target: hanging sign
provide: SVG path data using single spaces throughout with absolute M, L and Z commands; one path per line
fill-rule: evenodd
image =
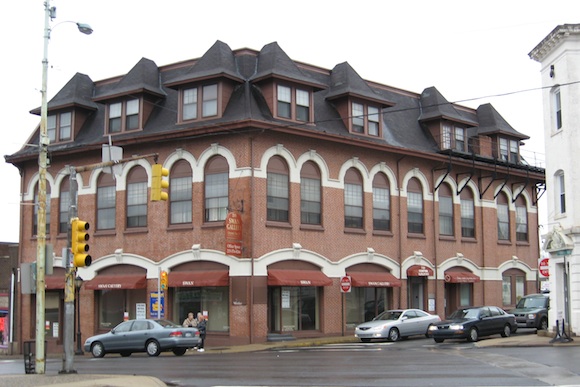
M 225 233 L 226 245 L 225 251 L 227 255 L 231 255 L 240 258 L 242 257 L 242 230 L 243 232 L 242 223 L 242 219 L 240 214 L 236 212 L 229 212 L 225 220 Z

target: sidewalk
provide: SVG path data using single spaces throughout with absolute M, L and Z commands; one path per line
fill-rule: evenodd
M 53 375 L 21 375 L 2 375 L 1 385 L 6 385 L 22 387 L 40 387 L 44 386 L 59 387 L 124 387 L 129 386 L 152 387 L 166 387 L 165 383 L 155 377 L 123 375 L 85 375 L 81 374 Z M 282 348 L 292 348 L 354 342 L 359 342 L 354 336 L 339 336 L 337 337 L 329 337 L 302 339 L 287 341 L 269 342 L 236 346 L 206 348 L 206 352 L 188 351 L 185 356 L 204 356 L 211 354 L 254 352 Z M 553 346 L 580 346 L 580 337 L 568 343 L 555 342 L 551 343 L 553 334 L 545 332 L 522 334 L 505 338 L 495 337 L 482 339 L 475 344 L 476 347 L 530 347 Z M 6 358 L 16 358 L 16 356 L 10 356 Z M 0 361 L 5 357 L 0 356 Z

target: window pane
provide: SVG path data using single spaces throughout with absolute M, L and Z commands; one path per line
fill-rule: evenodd
M 52 142 L 56 141 L 56 115 L 51 115 L 47 117 L 47 134 L 50 141 Z
M 208 85 L 203 87 L 203 96 L 202 113 L 202 117 L 214 116 L 217 115 L 217 84 L 212 85 Z
M 409 192 L 407 197 L 408 211 L 408 233 L 423 233 L 423 201 L 421 193 L 413 192 Z
M 386 231 L 390 230 L 390 196 L 388 188 L 373 187 L 373 229 L 378 230 L 382 230 Z
M 135 99 L 127 101 L 126 112 L 127 115 L 131 115 L 138 114 L 139 112 L 139 101 L 138 99 Z
M 452 198 L 443 196 L 439 198 L 439 231 L 441 235 L 453 235 L 453 205 Z
M 60 201 L 59 205 L 60 209 L 59 219 L 59 233 L 67 233 L 70 220 L 69 218 L 70 196 L 70 192 L 66 191 L 61 191 L 60 196 Z
M 473 200 L 467 199 L 461 199 L 461 217 L 462 237 L 471 238 L 475 237 L 474 228 L 475 223 L 474 220 L 474 205 Z
M 60 127 L 59 134 L 60 140 L 67 140 L 71 138 L 71 118 L 72 114 L 69 112 L 65 113 L 60 114 Z
M 522 206 L 516 206 L 516 241 L 527 241 L 528 239 L 527 211 L 526 207 Z
M 291 89 L 288 87 L 278 85 L 277 88 L 278 95 L 277 96 L 277 115 L 280 117 L 291 118 Z
M 192 219 L 192 177 L 178 177 L 176 178 L 171 178 L 169 189 L 170 189 L 170 224 L 188 223 L 191 223 Z
M 510 305 L 511 303 L 511 276 L 505 276 L 503 277 L 502 278 L 502 297 L 503 305 Z
M 509 240 L 509 210 L 507 205 L 503 204 L 497 204 L 498 229 L 498 240 Z
M 345 210 L 345 227 L 354 228 L 363 228 L 363 194 L 361 185 L 347 183 L 344 190 Z
M 215 174 L 210 174 L 206 175 L 205 188 L 205 221 L 221 221 L 225 220 L 229 203 L 228 198 L 228 173 L 219 173 Z
M 320 180 L 316 179 L 306 178 L 301 178 L 301 223 L 306 224 L 321 224 L 321 203 Z
M 353 132 L 360 133 L 364 133 L 364 109 L 363 105 L 356 103 L 352 103 L 352 128 Z
M 448 124 L 444 124 L 442 130 L 442 149 L 447 149 L 451 148 L 451 126 Z
M 289 197 L 288 176 L 286 175 L 268 172 L 267 177 L 267 219 L 273 221 L 288 221 L 289 219 L 288 212 L 289 214 Z
M 129 183 L 127 187 L 127 227 L 147 227 L 147 182 L 138 182 L 136 183 Z
M 301 121 L 305 121 L 305 122 L 309 121 L 309 108 L 310 104 L 309 99 L 309 92 L 302 90 L 296 90 L 296 119 Z
M 193 119 L 197 118 L 197 88 L 188 89 L 184 90 L 183 95 L 183 120 Z
M 375 107 L 369 106 L 368 109 L 368 134 L 374 136 L 378 136 L 379 134 L 379 109 Z

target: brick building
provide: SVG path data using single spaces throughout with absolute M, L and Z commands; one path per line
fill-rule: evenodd
M 125 157 L 157 153 L 159 157 L 135 159 L 117 166 L 114 175 L 100 168 L 78 173 L 78 216 L 90 223 L 92 265 L 77 270 L 84 283 L 80 290 L 83 338 L 113 327 L 126 316 L 158 316 L 154 303 L 161 270 L 167 272 L 169 285 L 163 297 L 163 316 L 181 322 L 190 310 L 208 312 L 208 346 L 265 341 L 277 335 L 312 336 L 351 334 L 353 327 L 389 307 L 417 307 L 444 316 L 460 305 L 492 303 L 509 309 L 523 293 L 537 291 L 537 260 L 539 256 L 537 199 L 544 189 L 544 170 L 526 163 L 519 150 L 527 136 L 513 129 L 489 103 L 474 109 L 448 102 L 433 86 L 419 94 L 364 80 L 346 61 L 330 70 L 291 60 L 276 42 L 257 50 L 234 50 L 218 40 L 202 57 L 160 67 L 145 57 L 123 76 L 97 81 L 78 73 L 49 101 L 50 167 L 47 174 L 48 239 L 58 253 L 67 243 L 69 195 L 69 167 L 100 163 L 104 143 L 122 147 Z M 50 350 L 61 344 L 64 270 L 57 268 L 46 280 L 47 332 Z M 22 171 L 23 202 L 35 203 L 38 183 L 37 153 L 28 146 L 5 159 Z M 22 263 L 35 260 L 35 206 L 23 206 L 20 246 Z M 149 201 L 152 166 L 156 161 L 169 171 L 169 201 Z M 34 295 L 22 295 L 22 341 L 34 335 Z M 348 274 L 352 281 L 351 293 L 342 293 L 339 280 Z M 62 258 L 56 257 L 55 266 L 64 266 Z M 30 138 L 38 142 L 38 129 Z

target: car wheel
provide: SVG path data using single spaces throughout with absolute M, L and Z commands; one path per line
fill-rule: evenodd
M 430 324 L 427 328 L 425 335 L 426 338 L 430 338 L 431 337 L 430 333 L 430 329 L 433 325 L 434 324 Z
M 477 342 L 478 340 L 478 332 L 476 328 L 474 327 L 473 327 L 469 330 L 469 334 L 468 339 L 470 342 Z
M 434 341 L 437 343 L 443 343 L 444 341 L 444 339 L 440 338 L 434 338 Z
M 505 324 L 505 325 L 502 332 L 501 331 L 501 336 L 504 337 L 509 337 L 511 334 L 511 328 L 509 324 Z
M 130 352 L 122 352 L 120 353 L 122 357 L 127 357 L 131 356 L 132 353 Z
M 541 319 L 540 325 L 539 329 L 542 330 L 547 330 L 548 328 L 548 321 L 545 317 Z
M 155 340 L 151 340 L 146 343 L 146 350 L 148 355 L 151 356 L 158 356 L 160 353 L 160 348 L 159 343 Z
M 361 342 L 365 343 L 369 343 L 371 340 L 372 339 L 366 338 L 361 338 Z
M 91 347 L 91 352 L 94 358 L 100 358 L 104 357 L 105 353 L 104 346 L 99 342 L 95 342 Z
M 171 351 L 177 356 L 181 356 L 185 354 L 186 352 L 186 348 L 175 348 Z
M 389 340 L 394 342 L 399 340 L 400 336 L 399 330 L 396 328 L 391 328 L 389 331 L 388 336 Z

